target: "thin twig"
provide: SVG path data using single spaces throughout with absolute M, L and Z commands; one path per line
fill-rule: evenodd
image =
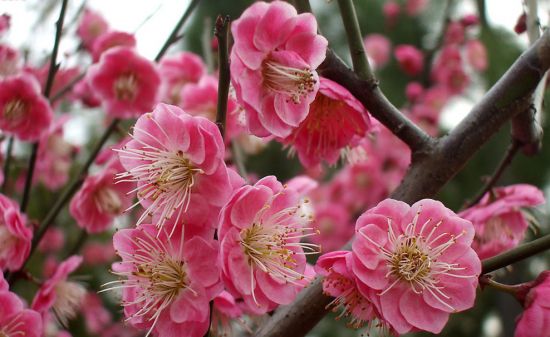
M 537 239 L 514 248 L 506 252 L 482 261 L 482 273 L 484 274 L 492 272 L 510 265 L 550 249 L 550 234 Z
M 50 99 L 50 94 L 52 89 L 56 73 L 59 67 L 57 63 L 57 58 L 59 46 L 62 34 L 63 26 L 68 0 L 63 0 L 60 11 L 59 17 L 56 23 L 56 31 L 52 54 L 50 60 L 50 64 L 46 82 L 43 94 L 46 98 Z M 21 212 L 25 212 L 27 208 L 30 196 L 30 192 L 32 185 L 33 178 L 39 144 L 39 140 L 32 145 L 31 155 L 28 166 L 24 190 L 20 207 Z
M 505 155 L 485 185 L 476 196 L 473 200 L 467 203 L 463 208 L 469 208 L 476 204 L 482 199 L 485 194 L 490 192 L 505 171 L 511 163 L 515 155 L 520 148 L 520 143 L 516 141 L 512 141 L 509 146 L 507 150 Z
M 338 0 L 341 15 L 345 29 L 353 65 L 355 73 L 362 79 L 371 82 L 375 82 L 376 80 L 373 74 L 367 58 L 363 43 L 362 35 L 360 29 L 356 13 L 352 0 Z
M 248 182 L 248 175 L 245 164 L 245 156 L 242 149 L 237 142 L 233 140 L 231 143 L 231 147 L 233 162 L 235 165 L 240 176 L 244 178 L 246 182 L 247 180 Z
M 3 170 L 4 180 L 1 187 L 1 193 L 6 193 L 6 189 L 8 184 L 10 169 L 12 160 L 12 156 L 14 140 L 14 136 L 10 136 L 8 140 L 8 141 L 5 158 L 4 161 L 4 165 Z
M 228 58 L 228 35 L 230 19 L 229 16 L 222 17 L 220 14 L 216 19 L 215 30 L 215 35 L 218 41 L 218 64 L 219 68 L 218 85 L 217 113 L 216 118 L 216 122 L 223 139 L 225 135 L 227 108 L 229 90 L 230 80 L 230 72 Z
M 74 78 L 63 87 L 60 89 L 51 97 L 50 102 L 53 103 L 60 99 L 66 94 L 81 80 L 85 77 L 85 71 Z
M 178 35 L 181 28 L 193 12 L 195 8 L 200 2 L 202 0 L 192 0 L 188 7 L 182 16 L 161 48 L 158 53 L 154 60 L 157 62 L 162 58 L 168 49 L 172 44 L 178 40 Z

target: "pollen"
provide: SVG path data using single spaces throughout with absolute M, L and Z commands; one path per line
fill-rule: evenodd
M 291 101 L 296 104 L 300 103 L 302 98 L 309 93 L 313 92 L 317 81 L 314 76 L 313 72 L 307 68 L 301 69 L 285 66 L 274 61 L 266 60 L 262 66 L 262 70 L 263 86 L 273 93 L 277 93 L 285 95 L 288 97 L 288 101 Z

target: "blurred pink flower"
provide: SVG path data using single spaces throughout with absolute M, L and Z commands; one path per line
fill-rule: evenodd
M 156 66 L 154 63 L 138 55 L 133 49 L 126 47 L 114 47 L 102 54 L 99 62 L 91 66 L 87 74 L 90 86 L 102 101 L 108 115 L 117 118 L 127 118 L 138 117 L 144 113 L 151 110 L 158 101 L 158 94 L 160 83 L 160 76 Z
M 384 66 L 389 60 L 392 45 L 389 39 L 385 36 L 381 34 L 368 34 L 364 39 L 364 45 L 367 55 L 371 59 L 373 64 L 376 68 L 380 68 Z
M 26 226 L 26 217 L 19 212 L 19 207 L 16 202 L 0 194 L 0 270 L 19 270 L 23 263 L 27 258 L 29 254 L 31 245 L 32 233 L 31 229 Z
M 282 304 L 289 304 L 303 286 L 306 261 L 305 255 L 315 253 L 315 245 L 299 242 L 302 238 L 313 235 L 308 225 L 311 219 L 301 212 L 302 202 L 298 193 L 290 188 L 286 188 L 271 175 L 262 179 L 252 186 L 246 185 L 236 191 L 221 212 L 218 234 L 221 244 L 222 278 L 227 289 L 234 297 L 243 299 L 248 311 L 255 314 L 263 314 Z
M 211 239 L 206 240 L 198 236 L 183 236 L 183 228 L 178 226 L 171 237 L 164 229 L 158 229 L 155 225 L 143 224 L 139 228 L 119 230 L 113 237 L 113 243 L 118 255 L 122 257 L 122 262 L 113 265 L 114 273 L 124 279 L 112 282 L 123 288 L 123 296 L 124 314 L 132 325 L 141 329 L 147 329 L 155 335 L 169 337 L 183 336 L 196 337 L 203 337 L 209 326 L 209 302 L 223 289 L 219 277 L 218 242 Z
M 339 249 L 354 236 L 354 227 L 350 218 L 350 213 L 343 205 L 327 202 L 323 204 L 314 206 L 314 219 L 311 226 L 318 231 L 318 235 L 313 236 L 310 238 L 311 242 L 318 244 L 323 252 L 330 252 Z
M 243 12 L 240 18 L 232 23 L 231 28 L 235 43 L 231 52 L 231 77 L 238 101 L 244 107 L 247 126 L 251 133 L 260 137 L 270 136 L 285 137 L 306 118 L 310 104 L 315 98 L 319 85 L 316 69 L 324 60 L 328 42 L 325 38 L 317 34 L 317 24 L 314 16 L 310 13 L 297 14 L 296 9 L 290 4 L 278 0 L 270 3 L 256 2 Z
M 427 6 L 429 1 L 427 0 L 407 0 L 405 6 L 406 11 L 409 16 L 415 16 L 422 12 L 426 7 Z
M 85 48 L 90 51 L 92 50 L 95 40 L 101 35 L 105 33 L 110 29 L 108 24 L 101 14 L 88 8 L 85 8 L 84 12 L 77 28 L 77 34 L 80 38 Z
M 79 148 L 67 142 L 64 138 L 64 131 L 63 126 L 70 119 L 69 115 L 65 114 L 59 117 L 53 122 L 48 131 L 41 136 L 39 144 L 34 179 L 40 182 L 50 189 L 57 189 L 65 185 L 69 178 L 70 169 L 73 162 L 73 156 Z
M 159 66 L 162 82 L 160 92 L 161 90 L 161 98 L 164 103 L 179 105 L 181 97 L 180 96 L 181 90 L 187 83 L 197 83 L 206 73 L 206 66 L 200 57 L 193 53 L 184 51 L 173 55 L 166 56 L 161 59 Z
M 475 205 L 467 209 L 460 212 L 459 216 L 472 222 L 476 232 L 475 238 L 472 246 L 481 259 L 486 259 L 510 249 L 518 245 L 523 239 L 529 224 L 521 208 L 531 207 L 545 203 L 545 199 L 543 193 L 537 187 L 525 184 L 518 184 L 505 187 L 496 188 L 487 194 Z
M 416 101 L 421 97 L 424 92 L 424 88 L 421 83 L 417 82 L 411 82 L 407 84 L 405 92 L 406 94 L 407 99 L 411 102 L 415 102 Z
M 101 35 L 94 41 L 92 49 L 92 57 L 94 62 L 97 62 L 102 54 L 106 51 L 114 47 L 118 46 L 132 48 L 136 47 L 137 42 L 135 38 L 134 34 L 129 33 L 120 31 L 110 31 Z
M 444 43 L 448 45 L 457 44 L 461 44 L 464 42 L 465 34 L 465 30 L 464 26 L 461 22 L 455 21 L 450 21 L 452 22 L 448 23 L 446 29 L 444 39 Z
M 390 28 L 394 27 L 398 20 L 399 15 L 401 11 L 401 9 L 400 5 L 396 2 L 392 0 L 385 2 L 382 9 L 385 20 L 385 24 Z
M 4 12 L 1 16 L 0 14 L 0 36 L 9 30 L 10 26 L 11 17 L 9 14 L 5 13 Z
M 44 282 L 34 297 L 31 308 L 37 311 L 43 315 L 47 315 L 50 309 L 54 311 L 56 318 L 65 326 L 67 326 L 68 321 L 76 317 L 86 293 L 84 286 L 77 282 L 68 280 L 68 276 L 78 268 L 82 261 L 82 257 L 74 255 L 69 258 L 58 265 L 53 275 Z
M 514 337 L 547 337 L 550 330 L 550 305 L 548 301 L 550 297 L 550 271 L 543 271 L 530 286 L 525 294 L 521 294 L 524 296 L 523 301 L 524 311 L 518 318 Z
M 370 119 L 368 113 L 361 103 L 356 99 L 344 88 L 335 82 L 324 78 L 320 78 L 320 86 L 314 101 L 310 105 L 309 112 L 305 120 L 284 139 L 283 143 L 292 147 L 297 153 L 301 163 L 308 168 L 318 165 L 323 160 L 330 164 L 335 164 L 339 158 L 342 150 L 365 136 L 370 127 Z
M 82 309 L 82 313 L 86 325 L 87 331 L 93 334 L 98 334 L 112 322 L 112 316 L 110 312 L 103 304 L 102 300 L 96 293 L 92 292 L 88 292 L 83 300 Z
M 488 65 L 487 52 L 485 46 L 481 41 L 476 39 L 477 40 L 469 40 L 466 44 L 466 58 L 467 60 L 474 70 L 482 72 L 486 70 Z
M 92 89 L 87 79 L 84 78 L 74 85 L 72 92 L 72 99 L 81 101 L 84 106 L 91 108 L 98 107 L 101 105 L 101 101 Z
M 400 67 L 407 75 L 411 76 L 415 76 L 421 73 L 423 69 L 424 64 L 424 57 L 421 51 L 415 47 L 411 45 L 399 45 L 394 49 L 395 57 Z
M 6 44 L 0 44 L 0 78 L 7 76 L 13 75 L 17 74 L 20 70 L 19 61 L 19 53 L 17 50 Z
M 100 233 L 109 229 L 115 217 L 122 214 L 124 210 L 131 206 L 133 198 L 128 194 L 133 188 L 133 184 L 123 181 L 115 183 L 114 179 L 116 174 L 120 174 L 123 169 L 116 157 L 113 163 L 109 164 L 104 170 L 95 175 L 88 176 L 79 190 L 72 198 L 69 209 L 71 215 L 75 218 L 77 225 L 85 230 L 89 233 Z
M 224 290 L 214 298 L 213 303 L 212 324 L 211 329 L 213 336 L 233 336 L 232 331 L 232 321 L 237 320 L 243 315 L 242 311 L 234 297 L 228 292 Z
M 468 15 L 464 15 L 460 20 L 461 23 L 466 27 L 474 26 L 478 24 L 479 24 L 479 17 L 475 14 L 466 14 Z
M 10 77 L 0 80 L 0 129 L 8 133 L 13 134 L 18 138 L 25 141 L 36 141 L 50 126 L 53 116 L 53 112 L 47 100 L 41 95 L 39 83 L 30 75 L 26 74 Z
M 450 313 L 466 310 L 473 306 L 481 267 L 480 261 L 471 246 L 474 233 L 474 228 L 470 222 L 460 218 L 438 201 L 427 199 L 421 200 L 411 206 L 397 200 L 387 199 L 365 213 L 357 220 L 356 227 L 357 234 L 353 246 L 353 272 L 361 286 L 373 289 L 372 293 L 366 294 L 376 306 L 381 316 L 397 333 L 402 334 L 418 329 L 438 333 L 444 328 Z
M 57 252 L 64 247 L 65 241 L 65 236 L 64 231 L 58 228 L 51 226 L 45 233 L 43 237 L 40 241 L 37 248 L 39 251 L 44 253 L 49 252 L 53 253 Z
M 137 183 L 137 196 L 145 209 L 137 224 L 142 223 L 147 217 L 152 216 L 159 220 L 157 226 L 162 227 L 167 220 L 178 225 L 184 218 L 184 213 L 193 205 L 194 199 L 204 201 L 204 207 L 220 207 L 224 205 L 233 191 L 236 182 L 232 173 L 227 168 L 224 161 L 225 147 L 219 131 L 216 125 L 203 117 L 193 117 L 177 107 L 160 103 L 153 112 L 142 115 L 136 122 L 132 138 L 119 153 L 120 160 L 127 172 L 118 175 L 117 180 Z M 207 214 L 218 216 L 211 209 Z
M 83 262 L 88 265 L 92 265 L 104 264 L 112 261 L 116 255 L 111 243 L 95 242 L 88 242 L 82 249 Z

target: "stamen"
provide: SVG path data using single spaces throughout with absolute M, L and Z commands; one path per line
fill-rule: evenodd
M 138 82 L 137 78 L 134 73 L 128 73 L 130 74 L 125 74 L 118 77 L 114 83 L 113 86 L 116 98 L 121 101 L 132 101 L 136 98 L 138 86 Z
M 302 97 L 313 91 L 316 83 L 313 73 L 310 69 L 299 69 L 282 65 L 273 61 L 266 61 L 263 63 L 262 74 L 264 87 L 272 92 L 287 95 L 292 102 L 296 104 L 301 102 Z

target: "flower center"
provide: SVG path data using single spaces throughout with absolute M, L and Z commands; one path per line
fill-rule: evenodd
M 350 317 L 350 319 L 346 326 L 356 329 L 363 327 L 368 323 L 368 318 L 370 319 L 372 308 L 371 309 L 372 304 L 364 297 L 359 293 L 354 283 L 349 278 L 334 276 L 325 278 L 324 283 L 326 287 L 337 289 L 340 294 L 334 298 L 334 300 L 326 306 L 327 309 L 331 308 L 332 312 L 342 311 L 336 318 L 338 320 L 345 317 Z M 356 313 L 361 313 L 362 317 L 358 317 Z
M 182 213 L 186 211 L 190 200 L 192 187 L 195 183 L 197 173 L 202 174 L 202 170 L 194 167 L 192 163 L 185 157 L 183 151 L 171 151 L 166 149 L 156 148 L 149 145 L 142 149 L 131 149 L 125 148 L 119 151 L 122 156 L 144 163 L 134 167 L 129 171 L 117 175 L 118 181 L 129 181 L 138 183 L 138 198 L 145 200 L 152 200 L 152 202 L 138 220 L 137 225 L 141 224 L 147 217 L 156 214 L 160 215 L 157 226 L 160 227 L 178 211 L 176 221 L 177 223 Z
M 4 117 L 11 126 L 17 125 L 25 118 L 26 114 L 27 106 L 23 100 L 17 98 L 11 100 L 5 105 L 3 113 Z
M 512 231 L 508 225 L 503 221 L 501 217 L 496 216 L 489 219 L 485 224 L 482 231 L 481 235 L 479 231 L 477 231 L 474 240 L 478 243 L 483 245 L 491 242 L 497 240 L 509 239 L 513 239 L 514 235 Z
M 295 68 L 282 65 L 273 61 L 268 61 L 263 62 L 262 69 L 263 86 L 272 92 L 285 95 L 294 103 L 298 104 L 304 96 L 311 92 L 313 93 L 316 82 L 312 71 L 308 68 L 302 69 Z
M 121 212 L 122 203 L 120 198 L 118 194 L 112 189 L 108 187 L 103 187 L 96 192 L 94 196 L 94 201 L 97 207 L 101 212 L 115 215 Z
M 297 285 L 306 276 L 295 270 L 300 266 L 294 255 L 299 254 L 305 255 L 317 254 L 320 249 L 318 245 L 299 241 L 303 238 L 318 234 L 312 227 L 303 227 L 313 219 L 300 211 L 301 205 L 284 209 L 264 219 L 263 215 L 271 206 L 265 205 L 256 216 L 256 221 L 248 228 L 241 230 L 240 235 L 240 243 L 247 258 L 250 266 L 252 289 L 254 289 L 254 281 L 253 274 L 256 267 L 274 277 Z
M 59 321 L 65 326 L 67 326 L 68 321 L 75 318 L 86 294 L 86 289 L 81 284 L 70 281 L 65 281 L 58 283 L 55 289 L 56 293 L 56 298 L 53 309 Z
M 420 279 L 426 278 L 429 275 L 432 261 L 428 254 L 424 253 L 417 244 L 418 237 L 411 237 L 405 238 L 392 255 L 388 262 L 390 273 L 400 279 L 410 282 Z
M 115 93 L 116 98 L 121 101 L 132 101 L 136 98 L 138 86 L 138 82 L 136 76 L 132 73 L 119 76 L 116 80 L 113 85 Z

